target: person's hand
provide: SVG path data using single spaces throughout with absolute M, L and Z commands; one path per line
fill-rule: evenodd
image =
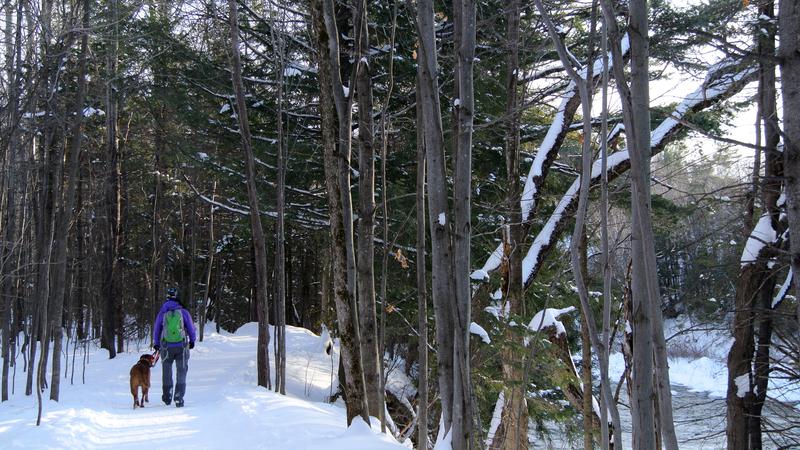
M 153 347 L 155 350 L 156 351 L 160 351 L 160 345 L 158 344 L 154 344 Z
M 189 343 L 189 349 L 193 349 L 195 345 L 195 344 L 193 341 Z

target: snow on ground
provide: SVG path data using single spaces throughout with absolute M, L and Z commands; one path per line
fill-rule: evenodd
M 709 397 L 724 399 L 727 394 L 727 355 L 733 341 L 729 331 L 705 325 L 695 325 L 687 321 L 666 320 L 665 325 L 665 335 L 669 340 L 666 346 L 673 351 L 681 351 L 696 355 L 698 357 L 669 357 L 670 375 L 670 384 L 684 386 L 689 392 L 706 393 Z M 769 385 L 769 396 L 785 402 L 800 403 L 800 390 L 785 387 L 782 382 L 771 377 Z M 624 360 L 622 354 L 617 352 L 610 355 L 610 376 L 613 382 L 618 381 L 624 370 Z
M 62 382 L 60 403 L 45 400 L 42 426 L 36 427 L 36 396 L 24 397 L 25 373 L 16 372 L 16 395 L 0 405 L 0 439 L 3 448 L 139 448 L 143 446 L 174 449 L 263 448 L 276 449 L 377 450 L 406 448 L 387 435 L 380 435 L 379 426 L 368 427 L 358 419 L 348 429 L 343 403 L 330 404 L 322 402 L 330 393 L 338 362 L 338 350 L 333 351 L 333 357 L 325 355 L 320 337 L 304 329 L 287 327 L 287 397 L 256 386 L 256 358 L 257 324 L 247 324 L 234 333 L 211 333 L 191 352 L 184 409 L 161 403 L 161 361 L 152 370 L 150 403 L 134 411 L 128 383 L 130 368 L 147 349 L 131 350 L 108 361 L 106 350 L 90 349 L 85 385 L 80 384 L 80 361 L 75 374 L 76 384 L 71 386 L 68 380 Z
M 667 343 L 672 355 L 669 360 L 676 431 L 681 450 L 713 450 L 725 447 L 725 398 L 727 390 L 727 370 L 725 362 L 732 340 L 728 330 L 706 324 L 695 324 L 688 320 L 680 321 L 668 320 L 665 324 L 665 337 L 673 336 Z M 537 431 L 532 431 L 529 435 L 533 448 L 546 448 L 556 450 L 579 448 L 582 444 L 582 436 L 578 427 L 570 430 L 563 424 L 549 422 L 545 424 L 547 435 L 542 435 Z M 631 448 L 631 420 L 626 389 L 622 389 L 620 413 L 622 422 L 623 448 Z M 782 417 L 794 417 L 797 410 L 789 411 L 792 407 L 768 401 L 765 412 L 777 428 L 787 424 Z M 775 380 L 770 380 L 770 396 L 792 404 L 800 401 L 800 394 L 794 389 L 776 385 Z M 624 370 L 624 361 L 621 353 L 612 353 L 610 357 L 610 377 L 613 384 L 618 382 Z M 774 448 L 784 444 L 794 445 L 799 437 L 792 431 L 783 436 L 771 436 L 764 448 Z M 771 442 L 776 438 L 784 439 L 784 443 Z

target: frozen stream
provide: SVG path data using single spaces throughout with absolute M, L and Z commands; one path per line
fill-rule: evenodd
M 716 450 L 725 448 L 725 399 L 715 398 L 704 392 L 694 392 L 682 385 L 673 385 L 673 400 L 676 430 L 680 448 L 684 450 Z M 571 449 L 582 448 L 582 436 L 576 434 L 571 441 L 560 439 L 567 434 L 563 428 L 551 430 L 550 442 L 531 434 L 531 449 Z M 775 437 L 779 442 L 771 441 L 769 436 L 765 436 L 764 449 L 793 448 L 800 448 L 800 430 L 796 430 L 792 433 L 782 433 Z M 796 409 L 790 410 L 773 402 L 768 405 L 768 416 L 776 421 L 778 426 L 784 425 L 785 421 L 774 418 L 785 415 L 800 416 Z M 627 406 L 621 406 L 620 411 L 623 424 L 624 449 L 631 449 L 631 418 Z M 628 400 L 623 390 L 621 402 L 627 404 Z

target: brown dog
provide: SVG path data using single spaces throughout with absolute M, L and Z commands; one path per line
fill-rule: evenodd
M 153 366 L 155 362 L 154 355 L 146 354 L 141 356 L 139 361 L 130 369 L 130 387 L 134 402 L 133 407 L 144 407 L 144 402 L 149 402 L 148 393 L 150 385 L 150 370 Z M 138 388 L 141 386 L 142 392 L 141 402 L 138 397 Z

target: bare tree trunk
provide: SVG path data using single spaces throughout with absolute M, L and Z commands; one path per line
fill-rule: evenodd
M 593 443 L 593 420 L 594 416 L 593 411 L 593 403 L 591 365 L 591 345 L 590 341 L 589 330 L 584 319 L 581 323 L 581 347 L 582 351 L 581 374 L 583 389 L 583 424 L 584 450 L 591 450 L 594 448 Z
M 259 325 L 257 359 L 258 385 L 271 389 L 271 382 L 269 372 L 269 311 L 267 303 L 267 276 L 266 263 L 267 259 L 265 239 L 261 222 L 254 164 L 254 158 L 242 77 L 239 50 L 239 34 L 237 0 L 228 0 L 229 16 L 232 70 L 232 82 L 236 97 L 236 107 L 245 159 L 250 218 L 254 249 L 254 263 L 256 283 L 255 300 L 259 312 L 258 317 Z
M 631 156 L 632 248 L 632 288 L 633 309 L 632 324 L 634 344 L 633 351 L 633 388 L 632 409 L 638 429 L 634 427 L 634 448 L 644 449 L 655 448 L 656 430 L 654 400 L 657 393 L 653 384 L 653 366 L 654 344 L 653 340 L 654 310 L 660 307 L 660 299 L 651 282 L 651 270 L 654 277 L 656 268 L 651 262 L 647 240 L 652 243 L 652 233 L 650 224 L 649 147 L 649 103 L 647 5 L 645 0 L 631 2 L 630 22 L 631 32 L 631 87 L 626 100 L 630 106 L 629 118 L 630 128 L 626 122 L 626 138 Z
M 457 118 L 457 132 L 454 156 L 454 184 L 453 269 L 451 273 L 455 283 L 454 296 L 454 386 L 452 438 L 453 447 L 457 449 L 477 448 L 475 439 L 478 422 L 474 410 L 470 363 L 469 330 L 471 319 L 471 287 L 470 283 L 471 223 L 472 138 L 473 130 L 474 102 L 473 72 L 476 28 L 476 6 L 474 0 L 454 0 L 454 27 L 458 30 L 456 44 L 456 75 L 459 92 L 459 104 L 455 107 Z
M 275 311 L 274 328 L 275 372 L 275 391 L 285 395 L 285 364 L 286 354 L 285 341 L 287 282 L 287 258 L 290 262 L 291 257 L 286 255 L 285 206 L 286 151 L 283 124 L 284 93 L 285 51 L 283 36 L 283 22 L 285 18 L 283 10 L 279 6 L 280 11 L 276 13 L 270 10 L 270 38 L 272 46 L 272 54 L 278 67 L 276 71 L 277 121 L 277 141 L 278 145 L 277 160 L 276 205 L 277 217 L 275 231 L 275 289 L 274 293 Z M 287 292 L 291 296 L 291 287 Z
M 758 286 L 763 282 L 766 263 L 762 262 L 744 265 L 739 273 L 734 304 L 734 317 L 732 327 L 734 341 L 728 354 L 727 364 L 728 370 L 727 411 L 727 448 L 732 450 L 747 449 L 749 442 L 747 422 L 752 398 L 752 379 L 751 366 L 754 349 L 753 310 L 753 303 L 759 290 Z
M 205 285 L 202 305 L 199 316 L 199 341 L 203 342 L 205 325 L 207 320 L 207 314 L 210 302 L 210 291 L 211 279 L 215 253 L 214 236 L 214 205 L 216 190 L 216 182 L 214 182 L 212 190 L 212 202 L 209 208 L 209 231 L 207 257 L 207 264 L 205 276 Z
M 54 231 L 54 241 L 55 245 L 51 270 L 53 269 L 50 306 L 50 325 L 54 340 L 53 351 L 50 399 L 58 402 L 60 390 L 62 344 L 63 335 L 62 324 L 66 290 L 67 254 L 67 244 L 69 240 L 69 230 L 73 215 L 77 185 L 79 181 L 79 171 L 82 142 L 82 131 L 84 103 L 87 87 L 87 79 L 88 35 L 90 11 L 90 0 L 83 0 L 83 6 L 82 33 L 77 91 L 71 127 L 71 138 L 65 190 L 63 197 L 59 198 L 60 209 L 58 213 L 56 227 Z M 55 182 L 62 183 L 61 179 Z
M 416 197 L 417 206 L 416 213 L 416 235 L 417 265 L 416 269 L 418 316 L 418 370 L 417 449 L 427 450 L 428 446 L 428 328 L 427 318 L 428 306 L 427 294 L 425 212 L 425 150 L 420 89 L 417 81 L 416 98 L 416 122 L 417 154 Z
M 379 417 L 381 422 L 381 432 L 385 434 L 387 421 L 386 414 L 386 377 L 385 364 L 383 356 L 386 350 L 386 319 L 388 304 L 387 294 L 389 246 L 389 219 L 388 204 L 389 188 L 386 167 L 387 169 L 389 129 L 390 125 L 387 118 L 388 110 L 394 87 L 394 71 L 395 37 L 397 26 L 398 2 L 394 2 L 392 10 L 392 24 L 390 42 L 391 48 L 389 54 L 389 83 L 381 115 L 382 146 L 381 151 L 381 164 L 383 228 L 383 241 L 381 287 L 381 310 L 379 327 L 378 354 L 380 381 L 380 402 L 381 408 Z M 424 204 L 424 188 L 423 190 L 423 202 L 418 202 L 420 209 Z M 420 145 L 419 133 L 417 133 L 417 144 Z M 423 369 L 427 370 L 427 360 Z M 424 248 L 423 244 L 423 253 L 418 253 L 418 255 L 424 255 Z M 423 265 L 426 258 L 422 256 Z M 423 213 L 418 210 L 418 215 Z M 427 374 L 425 376 L 427 384 Z M 424 162 L 424 153 L 422 157 Z
M 784 157 L 785 188 L 790 240 L 790 260 L 794 281 L 795 297 L 800 299 L 800 239 L 796 238 L 800 235 L 800 0 L 781 0 L 779 4 L 779 13 L 778 22 L 780 47 L 779 51 L 781 74 L 781 84 L 783 109 Z M 800 322 L 800 304 L 798 304 L 796 314 Z
M 16 338 L 16 328 L 12 326 L 12 306 L 15 302 L 14 297 L 14 281 L 20 275 L 12 263 L 20 253 L 18 239 L 23 233 L 18 227 L 17 207 L 23 179 L 20 173 L 22 169 L 20 152 L 21 146 L 17 125 L 19 113 L 18 83 L 20 82 L 21 46 L 21 29 L 22 11 L 21 2 L 17 4 L 16 21 L 15 25 L 11 2 L 7 2 L 6 7 L 5 26 L 7 79 L 9 84 L 9 101 L 8 108 L 9 132 L 6 168 L 7 174 L 4 178 L 6 203 L 4 210 L 5 220 L 2 230 L 3 242 L 0 251 L 0 308 L 2 308 L 2 384 L 2 396 L 0 401 L 8 401 L 9 368 L 12 346 Z M 16 27 L 16 37 L 14 32 Z
M 594 450 L 593 435 L 596 429 L 593 425 L 593 419 L 595 416 L 593 408 L 594 398 L 592 388 L 592 357 L 590 329 L 588 323 L 587 317 L 585 315 L 581 323 L 581 382 L 583 390 L 583 403 L 582 407 L 583 425 L 584 450 Z M 579 268 L 583 275 L 582 276 L 588 284 L 588 270 L 587 239 L 586 228 L 585 226 L 580 229 L 580 236 L 579 243 L 577 247 L 580 267 Z M 590 33 L 589 45 L 592 45 L 593 39 L 595 22 L 593 17 L 592 29 Z M 587 80 L 592 80 L 591 75 L 587 75 Z M 584 136 L 584 142 L 588 139 Z M 590 50 L 590 54 L 594 52 Z M 590 61 L 594 58 L 589 58 Z
M 55 73 L 64 57 L 51 57 L 54 52 L 54 46 L 51 39 L 53 35 L 52 24 L 52 13 L 53 5 L 51 1 L 45 1 L 40 12 L 41 34 L 41 54 L 44 61 L 41 77 L 45 80 L 38 94 L 44 110 L 38 163 L 38 203 L 35 207 L 36 237 L 36 281 L 34 285 L 34 323 L 29 364 L 28 387 L 33 388 L 34 365 L 37 367 L 35 380 L 38 407 L 37 426 L 40 421 L 42 406 L 41 392 L 46 386 L 45 375 L 49 353 L 49 335 L 48 306 L 51 270 L 49 270 L 52 256 L 56 198 L 60 195 L 60 180 L 63 167 L 61 149 L 60 145 L 54 144 L 59 138 L 56 132 L 60 128 L 55 121 L 55 116 L 60 113 L 56 94 L 59 85 Z M 38 362 L 35 357 L 37 340 L 42 346 Z M 65 48 L 71 47 L 72 41 L 69 37 Z
M 278 172 L 276 191 L 276 210 L 277 214 L 275 258 L 276 264 L 275 272 L 276 284 L 276 299 L 275 338 L 277 342 L 276 359 L 275 391 L 286 395 L 286 345 L 285 340 L 286 318 L 286 283 L 285 200 L 286 154 L 285 141 L 283 129 L 283 116 L 284 72 L 285 68 L 284 55 L 283 37 L 273 31 L 273 43 L 279 65 L 277 79 L 277 101 L 278 105 L 277 118 L 278 156 L 277 160 Z
M 195 295 L 196 260 L 197 246 L 197 199 L 193 197 L 191 207 L 190 230 L 190 249 L 188 257 L 189 261 L 190 271 L 188 283 L 188 299 L 190 312 L 194 317 L 195 323 L 197 320 L 197 311 L 198 307 Z
M 587 336 L 601 363 L 601 389 L 605 407 L 610 410 L 615 432 L 615 442 L 621 442 L 619 414 L 611 395 L 610 381 L 608 378 L 607 363 L 603 372 L 603 362 L 608 360 L 608 346 L 600 342 L 595 319 L 591 307 L 585 279 L 585 271 L 581 269 L 582 265 L 580 258 L 582 253 L 580 246 L 583 237 L 588 204 L 588 196 L 591 179 L 592 155 L 591 151 L 592 115 L 592 92 L 594 85 L 593 63 L 587 65 L 585 74 L 579 74 L 573 64 L 566 49 L 541 1 L 536 0 L 536 5 L 546 25 L 564 67 L 578 90 L 581 101 L 583 117 L 583 135 L 580 182 L 578 207 L 574 231 L 571 239 L 570 252 L 571 265 L 579 295 L 583 318 L 589 330 Z M 596 21 L 593 20 L 590 34 L 589 45 L 594 46 Z M 593 51 L 590 51 L 589 61 L 593 61 Z
M 149 272 L 149 280 L 151 315 L 155 320 L 163 296 L 162 281 L 159 276 L 159 267 L 162 263 L 161 248 L 162 229 L 160 216 L 162 191 L 161 170 L 161 155 L 163 146 L 160 126 L 156 125 L 154 132 L 154 166 L 155 176 L 152 208 L 151 235 L 152 248 Z M 112 298 L 105 299 L 103 341 L 113 342 L 113 332 L 114 302 Z
M 728 355 L 727 432 L 729 449 L 758 449 L 762 448 L 761 425 L 761 413 L 767 392 L 769 373 L 769 353 L 772 331 L 771 303 L 776 273 L 768 268 L 766 260 L 760 260 L 742 267 L 737 285 L 734 319 L 734 342 Z M 780 195 L 783 178 L 783 158 L 777 147 L 780 139 L 777 118 L 775 63 L 771 56 L 775 54 L 774 27 L 770 22 L 759 25 L 760 30 L 769 29 L 768 33 L 758 32 L 759 72 L 757 133 L 760 137 L 762 122 L 764 126 L 764 145 L 763 149 L 764 175 L 760 182 L 762 202 L 766 214 L 758 222 L 768 220 L 773 229 L 780 230 L 778 199 Z M 774 17 L 774 3 L 765 1 L 759 7 L 759 17 Z M 759 154 L 756 154 L 752 192 L 758 192 Z M 746 222 L 748 233 L 754 229 L 752 214 L 747 214 Z M 755 346 L 755 324 L 758 323 L 758 347 Z
M 332 274 L 334 289 L 333 299 L 336 307 L 341 346 L 341 360 L 344 370 L 347 417 L 348 425 L 356 417 L 360 417 L 369 425 L 369 420 L 364 377 L 361 363 L 360 344 L 356 301 L 349 277 L 351 267 L 348 250 L 347 227 L 348 217 L 344 211 L 349 205 L 345 201 L 349 196 L 349 183 L 342 183 L 345 178 L 340 174 L 347 155 L 340 154 L 347 149 L 337 144 L 334 96 L 339 97 L 335 104 L 340 105 L 343 94 L 338 72 L 338 43 L 333 15 L 333 6 L 329 0 L 312 0 L 311 10 L 316 42 L 320 96 L 320 115 L 322 119 L 322 132 L 325 155 L 325 176 L 328 195 L 332 248 Z M 343 128 L 348 136 L 339 136 L 338 142 L 349 141 L 349 126 Z
M 779 150 L 780 135 L 778 122 L 776 77 L 775 76 L 776 63 L 773 57 L 775 53 L 775 29 L 772 21 L 760 25 L 758 34 L 759 68 L 759 112 L 764 124 L 764 154 L 765 176 L 762 181 L 761 191 L 763 207 L 772 219 L 772 226 L 780 236 L 783 232 L 780 219 L 781 209 L 778 204 L 784 181 L 784 157 Z M 753 357 L 753 396 L 748 417 L 750 448 L 761 449 L 763 444 L 762 433 L 762 410 L 767 396 L 770 367 L 770 351 L 772 336 L 772 301 L 777 273 L 767 266 L 768 270 L 764 282 L 759 285 L 758 300 L 754 302 L 754 315 L 757 319 L 757 343 Z M 759 21 L 766 17 L 774 20 L 774 1 L 766 1 L 759 4 Z
M 107 22 L 113 31 L 112 39 L 109 44 L 106 65 L 106 147 L 108 168 L 105 178 L 105 219 L 101 221 L 101 234 L 104 262 L 101 289 L 104 315 L 103 340 L 108 349 L 110 358 L 114 358 L 116 354 L 113 335 L 117 318 L 115 313 L 117 304 L 122 300 L 117 297 L 118 288 L 117 283 L 118 259 L 120 248 L 119 234 L 121 233 L 121 224 L 120 155 L 117 136 L 118 105 L 116 88 L 118 36 L 118 7 L 117 0 L 111 0 L 107 6 Z M 158 193 L 159 189 L 157 180 L 156 193 L 154 200 L 154 222 L 157 222 Z M 153 250 L 154 256 L 158 246 L 154 239 Z M 156 237 L 156 227 L 153 226 L 153 236 Z M 153 262 L 155 268 L 155 256 Z
M 623 117 L 631 164 L 633 288 L 633 316 L 632 325 L 634 336 L 634 385 L 632 403 L 634 448 L 649 449 L 655 447 L 655 413 L 652 399 L 658 394 L 659 414 L 664 445 L 669 450 L 677 449 L 677 438 L 674 431 L 670 385 L 661 311 L 650 207 L 650 146 L 648 8 L 647 0 L 635 0 L 630 3 L 631 87 L 627 85 L 623 68 L 619 33 L 614 8 L 609 0 L 602 0 L 601 4 L 612 44 L 613 68 L 623 107 Z M 654 368 L 657 382 L 654 387 L 652 375 Z
M 375 306 L 374 259 L 375 197 L 375 163 L 372 83 L 371 78 L 371 70 L 366 0 L 353 0 L 352 9 L 356 11 L 354 19 L 354 33 L 357 51 L 354 58 L 357 62 L 355 83 L 358 107 L 359 175 L 359 212 L 358 225 L 357 292 L 361 337 L 361 352 L 370 416 L 381 417 L 384 408 L 381 393 L 381 379 L 379 358 L 377 321 Z
M 436 327 L 438 385 L 442 408 L 439 436 L 445 436 L 450 430 L 453 415 L 454 375 L 453 356 L 454 324 L 450 304 L 453 298 L 454 286 L 450 269 L 452 265 L 452 247 L 450 227 L 448 223 L 448 205 L 443 138 L 437 71 L 437 58 L 433 19 L 434 13 L 432 0 L 419 0 L 417 4 L 417 26 L 419 35 L 418 74 L 424 126 L 424 143 L 426 155 L 426 171 L 428 190 L 428 217 L 430 225 L 432 265 L 432 296 Z
M 598 355 L 600 370 L 601 394 L 601 450 L 607 450 L 611 447 L 609 432 L 609 403 L 616 401 L 609 397 L 610 387 L 604 390 L 603 385 L 609 385 L 610 381 L 608 373 L 611 325 L 611 304 L 613 300 L 611 293 L 612 276 L 611 271 L 611 258 L 608 231 L 608 212 L 609 208 L 608 189 L 608 90 L 609 79 L 607 26 L 603 25 L 601 41 L 602 65 L 601 88 L 601 132 L 599 140 L 601 148 L 601 244 L 603 256 L 603 306 L 601 351 Z M 615 430 L 621 429 L 619 422 L 614 422 Z M 614 435 L 614 442 L 621 444 L 617 435 Z
M 773 293 L 776 283 L 776 274 L 772 272 L 761 286 L 755 311 L 758 316 L 757 341 L 753 365 L 753 388 L 754 395 L 748 417 L 749 448 L 761 450 L 763 446 L 762 429 L 762 412 L 767 397 L 770 368 L 770 352 L 773 327 L 772 307 Z
M 507 261 L 507 273 L 505 282 L 504 297 L 510 315 L 525 315 L 522 280 L 522 221 L 520 203 L 521 188 L 519 179 L 520 165 L 520 141 L 519 129 L 520 111 L 518 104 L 520 9 L 520 0 L 508 0 L 506 10 L 507 27 L 506 92 L 505 156 L 508 190 L 506 201 L 510 223 L 504 229 L 504 255 Z M 511 345 L 503 349 L 502 367 L 504 387 L 502 392 L 503 400 L 501 422 L 487 445 L 491 449 L 516 450 L 526 450 L 528 446 L 528 409 L 527 405 L 526 356 Z M 518 335 L 507 325 L 504 335 L 508 341 L 519 341 Z

